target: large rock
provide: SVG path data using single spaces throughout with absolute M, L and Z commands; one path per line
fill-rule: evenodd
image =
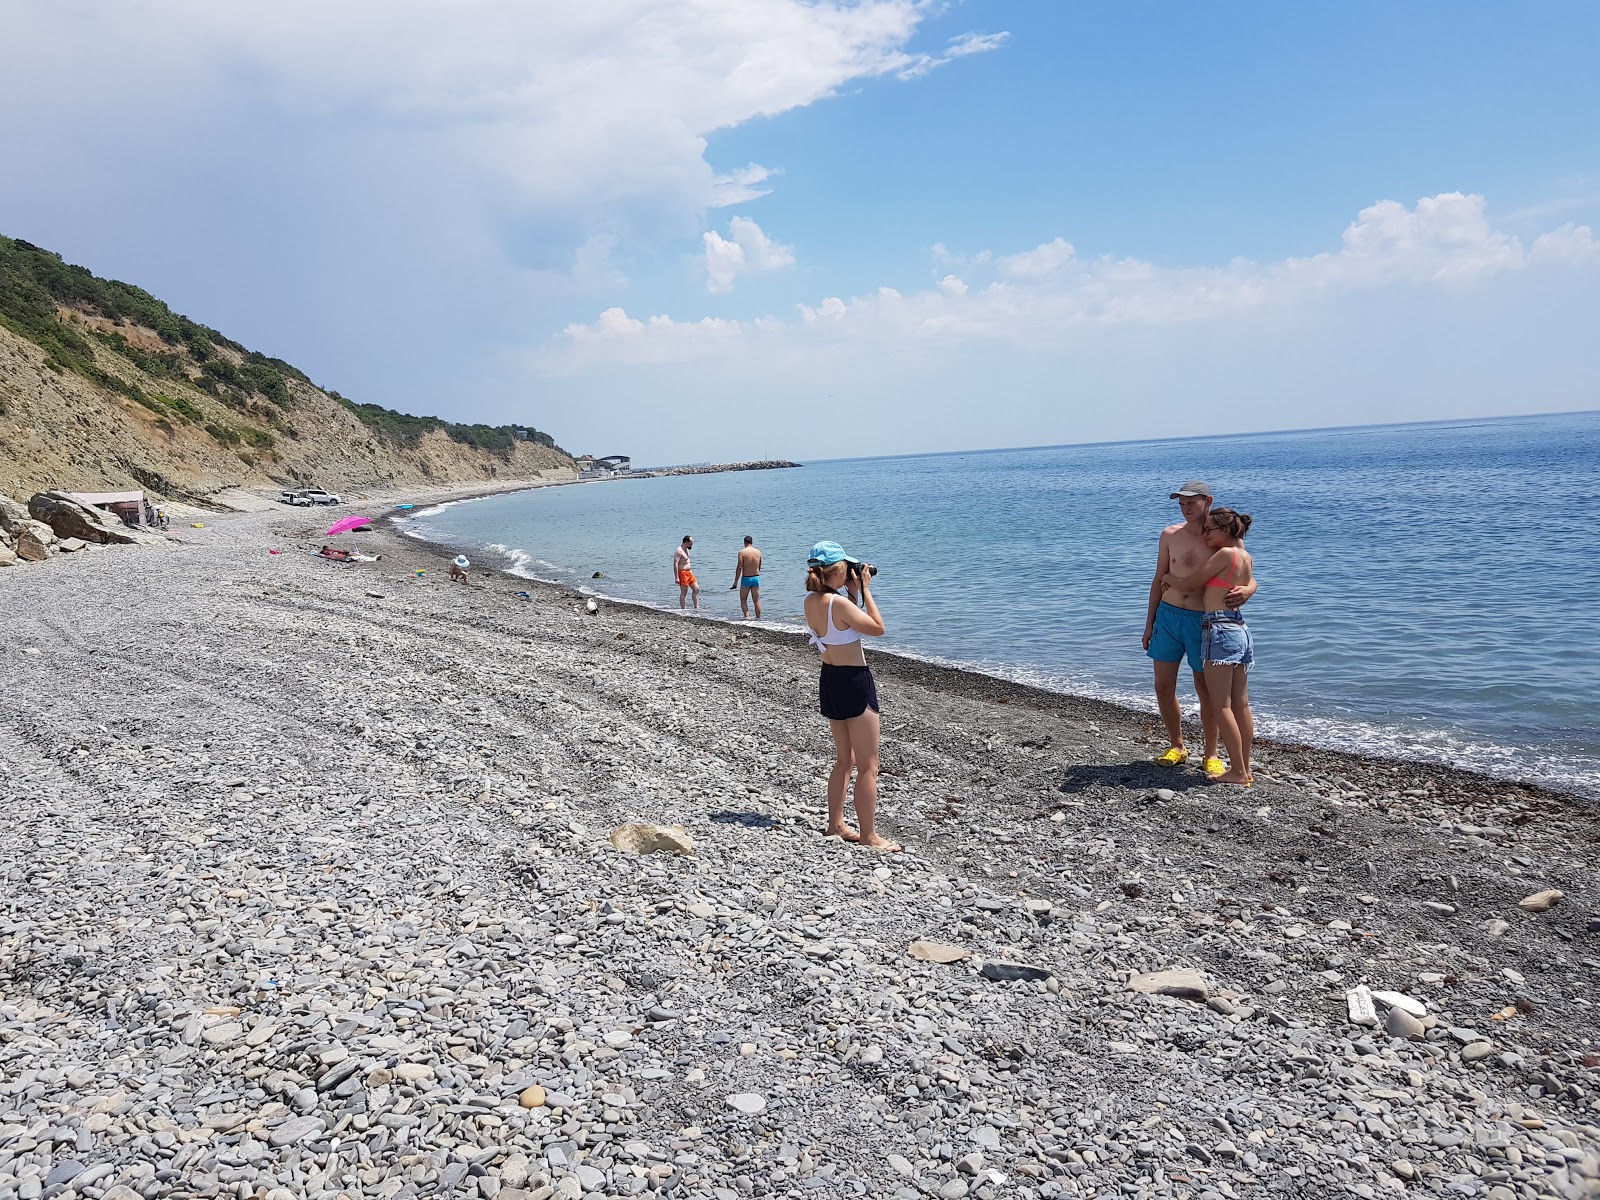
M 665 826 L 642 823 L 627 823 L 615 829 L 609 837 L 610 844 L 617 849 L 629 853 L 643 854 L 656 853 L 693 854 L 694 843 L 683 826 Z
M 27 508 L 6 496 L 0 494 L 0 532 L 4 533 L 8 540 L 13 540 L 16 532 L 16 525 L 20 522 L 28 522 L 31 518 Z
M 14 565 L 18 561 L 18 557 L 16 553 L 9 544 L 0 543 L 0 567 Z
M 27 527 L 19 527 L 16 538 L 15 549 L 16 556 L 24 561 L 39 562 L 45 561 L 49 556 L 48 547 L 55 539 L 48 526 L 39 527 L 38 522 L 29 522 Z
M 1205 1003 L 1209 995 L 1208 986 L 1203 976 L 1193 970 L 1168 970 L 1164 971 L 1136 974 L 1131 978 L 1128 985 L 1131 990 L 1144 994 L 1168 996 Z
M 78 538 L 90 543 L 147 544 L 162 541 L 159 535 L 129 528 L 112 515 L 61 492 L 40 492 L 29 499 L 28 512 L 37 520 L 45 523 L 61 538 Z
M 1525 911 L 1534 912 L 1545 912 L 1553 908 L 1564 899 L 1564 892 L 1558 889 L 1548 889 L 1530 895 L 1519 901 L 1519 907 Z

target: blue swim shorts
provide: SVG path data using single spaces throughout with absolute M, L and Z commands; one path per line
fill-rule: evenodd
M 1158 662 L 1173 663 L 1181 661 L 1186 657 L 1192 670 L 1203 674 L 1202 635 L 1201 623 L 1205 614 L 1196 610 L 1183 609 L 1163 601 L 1158 606 L 1152 638 L 1147 651 L 1148 657 Z
M 1253 646 L 1250 632 L 1242 616 L 1236 611 L 1206 613 L 1202 621 L 1203 661 L 1208 664 L 1237 666 L 1247 670 L 1253 663 Z
M 760 588 L 760 579 L 759 575 L 743 576 L 740 581 L 740 586 L 744 588 Z

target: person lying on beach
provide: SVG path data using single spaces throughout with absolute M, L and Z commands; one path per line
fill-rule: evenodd
M 1228 755 L 1228 770 L 1208 776 L 1208 782 L 1249 786 L 1252 781 L 1250 756 L 1253 739 L 1253 719 L 1248 700 L 1248 671 L 1254 660 L 1251 634 L 1239 610 L 1226 605 L 1230 590 L 1253 582 L 1253 558 L 1242 546 L 1242 540 L 1252 524 L 1251 516 L 1223 507 L 1210 508 L 1203 530 L 1204 541 L 1213 553 L 1202 565 L 1186 573 L 1169 572 L 1164 578 L 1172 587 L 1185 590 L 1202 589 L 1204 601 L 1202 653 L 1206 684 Z
M 380 561 L 383 555 L 369 555 L 356 552 L 351 552 L 348 557 L 353 561 L 362 563 Z
M 350 561 L 352 557 L 351 552 L 341 549 L 337 549 L 324 545 L 316 553 L 323 557 L 335 561 Z
M 878 835 L 875 828 L 881 728 L 879 704 L 872 672 L 865 662 L 861 636 L 882 637 L 886 628 L 869 586 L 875 569 L 847 555 L 836 542 L 819 542 L 812 548 L 808 561 L 804 610 L 811 641 L 823 654 L 819 690 L 819 711 L 828 721 L 837 754 L 827 782 L 828 815 L 826 833 L 869 847 L 895 852 L 901 845 Z M 860 832 L 846 825 L 844 811 L 852 770 L 855 775 L 854 802 Z

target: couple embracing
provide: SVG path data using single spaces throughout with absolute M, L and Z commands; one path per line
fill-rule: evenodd
M 1178 502 L 1184 521 L 1167 527 L 1160 536 L 1157 567 L 1150 591 L 1143 646 L 1154 663 L 1155 693 L 1170 747 L 1155 761 L 1171 768 L 1188 761 L 1176 688 L 1184 659 L 1191 666 L 1200 707 L 1205 746 L 1201 766 L 1209 782 L 1249 786 L 1252 781 L 1250 762 L 1253 722 L 1248 699 L 1248 670 L 1254 659 L 1250 633 L 1239 610 L 1257 591 L 1251 556 L 1241 543 L 1252 522 L 1249 515 L 1215 505 L 1208 484 L 1192 479 L 1169 496 Z M 1229 756 L 1225 765 L 1218 756 L 1219 737 Z

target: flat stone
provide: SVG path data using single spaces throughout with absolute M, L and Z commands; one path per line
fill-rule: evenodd
M 247 1046 L 258 1047 L 271 1039 L 278 1029 L 277 1023 L 267 1021 L 259 1024 L 250 1030 L 244 1039 Z
M 1388 1008 L 1396 1008 L 1401 1009 L 1413 1016 L 1420 1017 L 1424 1016 L 1427 1010 L 1424 1002 L 1413 998 L 1405 994 L 1387 990 L 1372 991 L 1373 999 Z
M 1393 1161 L 1389 1165 L 1391 1172 L 1400 1179 L 1408 1182 L 1417 1178 L 1418 1172 L 1417 1168 L 1407 1160 L 1402 1159 Z
M 269 1137 L 270 1145 L 277 1148 L 309 1140 L 323 1133 L 327 1127 L 321 1118 L 313 1116 L 300 1116 L 289 1119 L 272 1131 Z
M 1347 992 L 1347 1008 L 1349 1020 L 1354 1024 L 1371 1027 L 1378 1024 L 1373 995 L 1365 985 L 1359 985 Z
M 942 1200 L 961 1200 L 968 1195 L 969 1187 L 964 1180 L 957 1178 L 949 1181 L 941 1186 L 938 1193 Z
M 573 1170 L 575 1176 L 585 1192 L 600 1191 L 606 1184 L 606 1174 L 595 1167 L 582 1163 L 575 1166 Z
M 1135 992 L 1153 995 L 1163 995 L 1205 1003 L 1209 995 L 1208 984 L 1198 972 L 1190 970 L 1170 970 L 1137 974 L 1129 982 L 1128 987 Z
M 892 1153 L 887 1156 L 887 1161 L 890 1167 L 900 1174 L 909 1178 L 914 1175 L 914 1168 L 911 1162 L 900 1154 Z
M 434 1078 L 435 1074 L 434 1068 L 426 1064 L 410 1063 L 403 1063 L 394 1067 L 392 1072 L 395 1077 L 405 1082 L 416 1083 Z
M 1051 978 L 1052 971 L 1044 968 L 1022 963 L 998 960 L 988 960 L 979 967 L 979 974 L 985 978 L 996 981 L 1015 981 L 1019 980 L 1036 981 Z
M 690 916 L 704 920 L 709 920 L 716 916 L 716 908 L 708 903 L 699 902 L 689 906 L 687 911 Z
M 45 1182 L 45 1187 L 56 1187 L 68 1183 L 86 1170 L 85 1164 L 80 1161 L 68 1159 L 61 1162 L 54 1166 L 46 1177 Z
M 1564 899 L 1564 892 L 1558 889 L 1548 889 L 1530 895 L 1518 902 L 1521 909 L 1530 912 L 1543 912 L 1552 909 Z
M 1438 914 L 1447 916 L 1456 914 L 1458 910 L 1456 907 L 1447 903 L 1435 901 L 1422 901 L 1421 906 L 1429 910 Z
M 625 824 L 612 831 L 608 840 L 613 847 L 623 852 L 638 854 L 667 853 L 690 856 L 694 850 L 693 840 L 682 825 L 665 826 L 634 822 Z
M 757 1115 L 766 1109 L 767 1103 L 765 1097 L 755 1093 L 737 1093 L 726 1096 L 726 1102 L 737 1111 L 746 1115 Z
M 1487 1041 L 1475 1041 L 1465 1046 L 1461 1052 L 1462 1060 L 1469 1062 L 1478 1061 L 1491 1055 L 1494 1051 L 1492 1044 Z
M 924 940 L 917 940 L 910 944 L 907 951 L 908 956 L 917 960 L 945 964 L 953 963 L 971 957 L 971 951 L 960 947 Z

